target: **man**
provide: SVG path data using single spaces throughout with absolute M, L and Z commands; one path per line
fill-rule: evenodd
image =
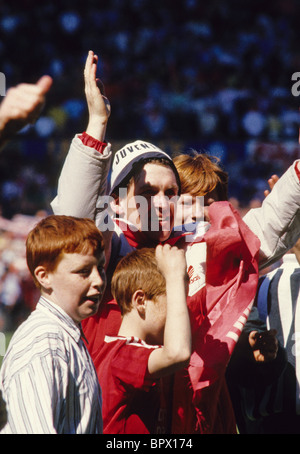
M 105 230 L 107 267 L 108 277 L 112 274 L 119 259 L 135 248 L 147 246 L 163 241 L 179 244 L 186 250 L 187 264 L 191 279 L 189 290 L 189 303 L 194 341 L 197 347 L 193 353 L 189 371 L 193 393 L 187 405 L 193 400 L 197 417 L 186 407 L 179 411 L 179 405 L 185 406 L 186 399 L 175 405 L 177 421 L 172 430 L 181 433 L 189 433 L 196 431 L 203 433 L 229 433 L 235 430 L 234 418 L 230 409 L 230 399 L 224 383 L 224 369 L 249 313 L 257 283 L 257 258 L 260 251 L 260 264 L 266 264 L 275 260 L 293 243 L 300 220 L 296 215 L 299 208 L 300 192 L 299 180 L 294 167 L 290 169 L 270 195 L 260 211 L 248 216 L 248 225 L 253 226 L 254 231 L 261 241 L 261 249 L 258 239 L 241 220 L 227 202 L 213 203 L 209 209 L 210 225 L 200 225 L 196 232 L 181 232 L 176 238 L 171 238 L 174 221 L 174 196 L 180 195 L 180 184 L 177 180 L 177 172 L 173 168 L 173 177 L 169 171 L 172 167 L 171 159 L 154 145 L 141 141 L 130 143 L 115 154 L 112 167 L 110 195 L 113 196 L 112 209 L 118 216 L 112 223 L 107 222 L 107 212 L 104 201 L 111 202 L 105 196 L 108 192 L 107 182 L 110 169 L 111 147 L 104 142 L 107 122 L 110 114 L 108 102 L 102 95 L 98 87 L 96 77 L 97 59 L 91 51 L 87 59 L 85 70 L 86 93 L 90 116 L 86 132 L 75 137 L 73 141 L 59 180 L 58 194 L 51 206 L 55 213 L 89 217 L 95 220 L 101 231 Z M 113 335 L 117 333 L 120 325 L 120 313 L 116 303 L 108 293 L 97 315 L 91 318 L 84 328 L 89 344 L 89 350 L 94 360 L 106 334 Z M 148 200 L 158 222 L 158 230 L 154 232 L 144 231 L 140 216 L 144 214 L 143 209 L 139 210 L 137 196 Z M 162 181 L 167 175 L 161 173 L 157 179 L 155 164 L 146 160 L 150 157 L 156 160 L 159 154 L 160 160 L 169 161 L 168 178 Z M 283 208 L 278 194 L 290 200 L 287 208 L 284 204 L 284 216 L 279 216 Z M 221 400 L 223 404 L 224 414 L 216 411 Z M 193 240 L 189 245 L 184 241 L 186 236 Z M 116 189 L 122 189 L 122 195 L 116 193 Z M 163 215 L 169 211 L 169 220 Z M 185 391 L 191 386 L 186 382 Z M 142 208 L 149 207 L 147 202 Z M 281 185 L 286 189 L 282 193 Z M 157 196 L 160 201 L 156 206 Z

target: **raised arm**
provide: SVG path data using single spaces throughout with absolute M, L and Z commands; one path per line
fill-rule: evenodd
M 191 332 L 189 315 L 186 302 L 187 288 L 187 278 L 185 254 L 183 250 L 178 249 L 169 245 L 159 245 L 156 249 L 156 256 L 159 268 L 164 275 L 166 280 L 167 308 L 163 347 L 155 350 L 149 355 L 148 367 L 150 374 L 157 378 L 174 372 L 188 365 L 191 353 Z
M 295 161 L 290 167 L 273 186 L 271 191 L 264 200 L 261 207 L 250 210 L 244 217 L 243 220 L 258 237 L 261 242 L 259 265 L 261 269 L 273 263 L 283 256 L 296 242 L 299 238 L 300 226 L 300 184 L 299 180 L 300 170 L 300 161 Z
M 96 215 L 96 206 L 98 198 L 106 193 L 107 180 L 111 158 L 110 145 L 104 142 L 107 124 L 110 114 L 110 106 L 106 97 L 102 95 L 100 88 L 101 83 L 96 76 L 98 58 L 91 50 L 87 57 L 84 72 L 85 88 L 85 92 L 89 114 L 89 119 L 86 131 L 82 134 L 76 135 L 72 142 L 59 178 L 57 195 L 51 204 L 54 213 L 84 217 L 95 219 Z

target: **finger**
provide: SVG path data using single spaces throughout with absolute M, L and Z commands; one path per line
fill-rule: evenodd
M 41 93 L 44 94 L 46 94 L 50 89 L 53 83 L 53 79 L 49 76 L 47 75 L 43 75 L 38 81 L 36 85 L 41 89 Z
M 259 350 L 253 352 L 254 358 L 256 362 L 264 362 L 265 360 L 264 356 L 263 356 Z
M 85 74 L 88 73 L 88 72 L 90 68 L 92 59 L 93 59 L 93 55 L 94 55 L 93 51 L 90 50 L 88 53 L 86 60 L 84 71 Z
M 273 189 L 276 183 L 279 179 L 280 178 L 276 175 L 272 175 L 272 176 L 268 181 L 269 186 L 271 190 Z
M 160 254 L 161 254 L 162 250 L 162 247 L 164 247 L 160 244 L 159 243 L 156 247 L 155 251 L 156 255 L 156 256 Z
M 25 116 L 29 113 L 37 108 L 44 103 L 44 97 L 37 93 L 30 90 L 24 90 L 20 88 L 16 89 L 12 89 L 7 95 L 5 99 L 5 104 L 3 101 L 2 110 L 8 110 L 9 108 L 10 113 L 10 117 L 21 115 L 22 112 Z
M 85 83 L 85 91 L 88 97 L 89 96 L 95 96 L 99 93 L 99 89 L 97 86 L 96 77 L 97 67 L 98 57 L 92 52 L 90 52 L 89 56 L 84 73 Z
M 96 80 L 96 75 L 98 63 L 98 56 L 94 54 L 91 67 L 92 70 L 93 80 L 97 81 Z
M 9 89 L 7 93 L 11 98 L 24 97 L 24 98 L 29 97 L 38 97 L 42 95 L 41 91 L 41 87 L 36 83 L 37 84 L 31 84 L 21 83 L 16 86 Z
M 94 52 L 93 51 L 89 51 L 84 70 L 84 75 L 86 79 L 92 78 L 95 79 L 96 71 L 97 70 L 98 56 L 94 54 Z
M 166 252 L 170 251 L 172 249 L 170 244 L 166 243 L 163 245 L 163 251 Z
M 91 51 L 89 51 L 86 61 L 84 69 L 84 73 L 85 87 L 87 87 L 87 84 L 89 80 L 90 76 L 91 60 L 92 62 L 93 56 L 93 52 Z

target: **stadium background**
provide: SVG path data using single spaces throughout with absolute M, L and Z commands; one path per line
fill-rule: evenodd
M 268 178 L 274 173 L 281 174 L 300 153 L 298 142 L 299 112 L 299 98 L 292 95 L 292 75 L 300 70 L 299 21 L 300 1 L 296 0 L 226 0 L 175 0 L 77 0 L 67 1 L 10 0 L 0 2 L 0 70 L 6 76 L 6 89 L 21 82 L 36 82 L 41 75 L 50 74 L 54 82 L 42 115 L 35 125 L 24 129 L 0 154 L 0 311 L 0 331 L 11 331 L 36 303 L 36 292 L 28 280 L 24 258 L 24 237 L 37 216 L 52 212 L 49 204 L 55 194 L 58 176 L 72 136 L 86 128 L 87 116 L 83 86 L 83 67 L 89 48 L 100 56 L 99 72 L 112 106 L 107 138 L 116 150 L 126 142 L 139 138 L 151 141 L 170 153 L 187 152 L 192 149 L 203 150 L 219 157 L 230 177 L 229 194 L 233 202 L 243 210 L 261 203 Z

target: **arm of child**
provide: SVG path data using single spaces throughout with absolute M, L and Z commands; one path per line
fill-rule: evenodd
M 191 332 L 189 315 L 186 301 L 187 289 L 187 276 L 185 255 L 184 251 L 169 245 L 159 245 L 156 249 L 156 257 L 158 265 L 166 280 L 167 308 L 167 312 L 164 333 L 164 342 L 162 348 L 156 349 L 150 354 L 148 364 L 148 369 L 151 375 L 155 377 L 159 377 L 173 373 L 177 370 L 184 368 L 188 365 L 191 353 Z

